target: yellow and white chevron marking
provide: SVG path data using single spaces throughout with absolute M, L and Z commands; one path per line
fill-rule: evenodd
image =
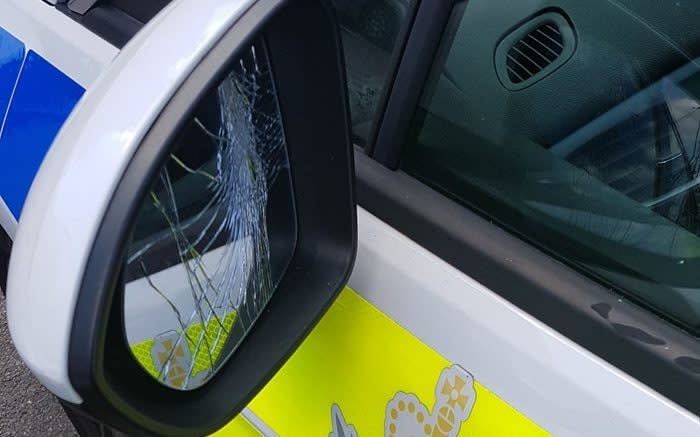
M 337 437 L 350 436 L 352 431 L 359 437 L 382 436 L 421 436 L 538 437 L 551 435 L 478 382 L 478 375 L 471 375 L 461 367 L 448 361 L 350 289 L 346 288 L 313 331 L 283 367 L 249 405 L 250 410 L 278 435 L 292 437 L 327 436 L 334 431 Z M 244 419 L 239 417 L 216 433 L 216 437 L 237 436 Z M 458 363 L 467 370 L 470 363 Z
M 236 319 L 237 312 L 229 312 L 221 321 L 215 318 L 209 320 L 205 330 L 201 322 L 188 326 L 183 337 L 184 341 L 180 340 L 180 333 L 173 331 L 166 332 L 149 339 L 130 345 L 132 353 L 144 369 L 156 379 L 162 380 L 171 387 L 182 388 L 187 379 L 187 373 L 191 367 L 191 375 L 190 382 L 196 381 L 213 368 L 216 363 Z M 169 361 L 167 374 L 161 376 L 160 372 Z

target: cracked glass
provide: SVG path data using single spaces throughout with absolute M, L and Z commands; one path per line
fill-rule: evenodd
M 234 352 L 269 301 L 293 248 L 280 244 L 270 244 L 269 212 L 274 196 L 276 221 L 294 222 L 285 138 L 271 71 L 262 44 L 255 44 L 243 53 L 222 81 L 203 98 L 173 144 L 164 164 L 155 177 L 138 211 L 124 263 L 124 319 L 126 336 L 132 353 L 144 370 L 163 384 L 175 389 L 190 390 L 205 384 Z

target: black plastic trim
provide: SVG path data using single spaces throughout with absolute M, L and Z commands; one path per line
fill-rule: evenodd
M 13 244 L 12 240 L 5 230 L 4 228 L 0 227 L 0 288 L 4 296 L 6 292 L 6 289 L 9 265 L 9 262 Z
M 192 436 L 209 434 L 230 421 L 279 368 L 313 327 L 346 283 L 353 264 L 356 248 L 356 213 L 354 193 L 354 171 L 340 36 L 330 7 L 324 0 L 258 0 L 195 69 L 162 112 L 128 166 L 109 205 L 88 260 L 76 306 L 69 348 L 69 375 L 71 383 L 84 401 L 80 409 L 99 422 L 132 435 Z M 236 52 L 260 37 L 264 40 L 270 59 L 287 141 L 298 228 L 294 255 L 267 307 L 233 355 L 207 384 L 195 390 L 184 392 L 171 389 L 151 378 L 132 357 L 124 337 L 121 302 L 117 293 L 121 280 L 121 261 L 135 213 L 152 179 L 166 158 L 172 141 L 206 91 L 219 82 L 230 63 L 236 60 Z
M 112 6 L 117 8 L 125 12 L 141 22 L 146 23 L 169 4 L 173 0 L 150 0 L 146 1 L 142 0 L 101 0 L 102 3 L 108 3 Z
M 121 48 L 145 25 L 145 21 L 141 21 L 120 9 L 110 5 L 104 6 L 96 6 L 84 14 L 79 14 L 72 11 L 68 8 L 67 3 L 55 5 L 57 9 L 83 26 L 116 47 Z
M 360 153 L 356 153 L 357 185 L 359 205 L 461 271 L 578 344 L 696 414 L 700 413 L 700 342 L 695 338 L 519 239 L 496 225 L 400 171 L 392 171 Z
M 422 0 L 411 0 L 408 8 L 406 17 L 400 29 L 390 60 L 390 68 L 384 83 L 380 97 L 377 106 L 376 112 L 368 138 L 364 145 L 364 152 L 371 156 L 374 151 L 382 120 L 386 111 L 392 91 L 393 85 L 395 83 L 401 62 L 404 56 L 408 39 L 412 31 L 421 1 Z
M 107 1 L 100 1 L 83 14 L 77 13 L 70 9 L 67 3 L 58 3 L 56 8 L 91 31 L 118 48 L 122 48 L 148 21 L 169 4 L 171 0 L 111 0 Z
M 400 149 L 395 146 L 403 143 L 409 131 L 409 127 L 431 70 L 434 58 L 442 39 L 444 30 L 453 11 L 454 2 L 442 0 L 421 0 L 403 51 L 403 55 L 390 88 L 387 88 L 387 96 L 381 104 L 379 117 L 375 124 L 374 140 L 369 143 L 374 145 L 367 149 L 376 160 L 393 169 L 398 167 Z
M 127 437 L 126 435 L 99 422 L 82 412 L 78 407 L 59 399 L 59 401 L 66 415 L 69 419 L 80 437 Z

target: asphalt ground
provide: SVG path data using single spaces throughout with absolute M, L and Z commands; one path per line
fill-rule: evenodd
M 33 376 L 21 360 L 13 346 L 7 326 L 5 301 L 0 292 L 0 436 L 78 436 L 72 425 L 53 395 L 44 388 Z

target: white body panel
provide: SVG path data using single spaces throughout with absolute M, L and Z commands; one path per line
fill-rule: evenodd
M 127 48 L 82 100 L 80 115 L 69 120 L 47 157 L 29 195 L 16 238 L 9 279 L 8 312 L 11 332 L 21 356 L 45 386 L 61 397 L 76 404 L 82 401 L 68 380 L 67 353 L 74 305 L 85 262 L 108 199 L 147 127 L 196 62 L 253 0 L 179 0 L 145 29 Z M 446 358 L 470 371 L 481 383 L 538 424 L 558 436 L 700 436 L 700 419 L 515 307 L 359 207 L 358 216 L 358 255 L 350 285 L 378 308 Z M 87 89 L 115 56 L 117 50 L 39 0 L 4 0 L 0 5 L 0 24 Z M 156 86 L 142 87 L 123 93 L 156 68 L 160 72 Z M 261 420 L 248 411 L 246 417 L 263 428 Z M 0 203 L 0 224 L 5 225 L 4 214 Z
M 133 39 L 94 85 L 90 87 L 49 151 L 33 184 L 20 220 L 9 271 L 7 309 L 11 334 L 21 356 L 40 381 L 59 397 L 74 403 L 83 401 L 70 384 L 68 373 L 68 346 L 74 308 L 86 260 L 108 202 L 126 166 L 147 130 L 175 90 L 214 43 L 254 1 L 250 0 L 180 0 L 171 4 Z M 154 72 L 158 72 L 158 80 L 147 80 Z M 37 330 L 39 320 L 43 327 Z
M 356 264 L 349 285 L 379 309 L 449 360 L 467 369 L 474 377 L 508 403 L 554 435 L 563 437 L 678 436 L 700 435 L 700 419 L 561 335 L 454 268 L 363 209 L 358 207 L 358 250 Z

